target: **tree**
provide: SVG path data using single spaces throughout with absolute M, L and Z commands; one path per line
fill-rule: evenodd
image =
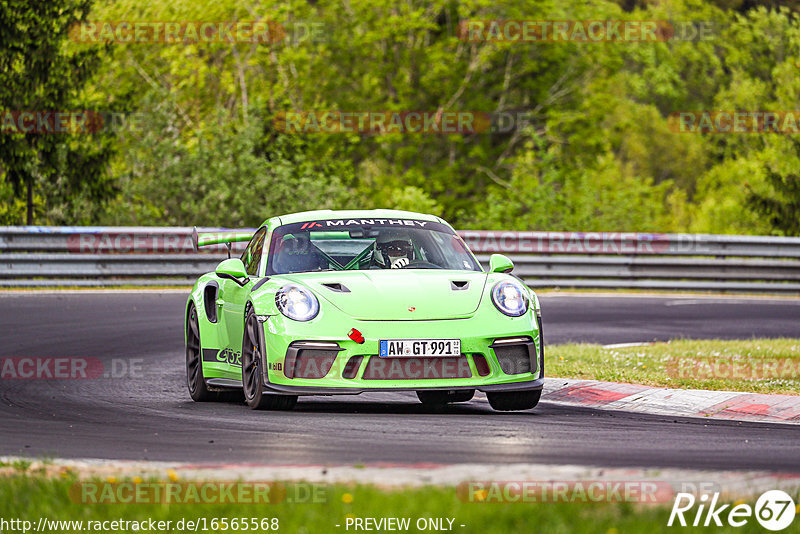
M 205 224 L 253 225 L 271 214 L 316 207 L 398 207 L 440 214 L 457 226 L 523 229 L 686 231 L 705 233 L 763 233 L 777 230 L 747 202 L 751 192 L 784 201 L 788 196 L 765 180 L 764 165 L 787 178 L 800 163 L 776 135 L 678 133 L 671 118 L 678 112 L 712 110 L 792 110 L 800 99 L 800 17 L 765 0 L 612 0 L 551 2 L 546 0 L 369 0 L 261 1 L 219 0 L 96 0 L 91 17 L 95 21 L 274 21 L 285 29 L 285 39 L 268 43 L 218 41 L 181 43 L 133 42 L 115 44 L 84 93 L 105 100 L 123 101 L 135 113 L 136 133 L 124 128 L 113 139 L 114 157 L 107 163 L 101 151 L 110 147 L 98 136 L 40 136 L 32 156 L 13 144 L 26 157 L 19 168 L 33 171 L 33 211 L 45 213 L 49 222 L 117 224 L 195 224 L 199 213 Z M 376 133 L 288 133 L 279 128 L 281 112 L 328 111 L 473 111 L 494 118 L 487 130 L 464 134 Z M 466 21 L 519 20 L 674 21 L 673 38 L 655 42 L 616 42 L 465 40 L 460 28 Z M 49 172 L 40 146 L 53 140 L 96 150 L 97 179 L 74 181 L 84 173 Z M 0 14 L 0 51 L 20 53 L 6 36 L 31 46 L 50 36 L 28 36 L 28 24 L 16 20 L 35 11 L 17 0 Z M 5 173 L 6 159 L 0 159 L 0 224 L 21 220 L 26 209 L 23 178 Z M 2 103 L 28 93 L 20 83 L 1 85 Z M 6 66 L 0 76 L 23 76 Z M 14 110 L 34 104 L 12 100 Z M 69 42 L 66 50 L 86 48 Z M 112 202 L 104 195 L 116 189 Z
M 778 195 L 761 194 L 749 188 L 747 200 L 749 206 L 761 215 L 767 217 L 772 226 L 786 235 L 800 236 L 800 173 L 795 171 L 784 173 L 777 172 L 769 166 L 765 165 L 766 180 Z M 800 160 L 800 141 L 791 139 L 795 152 Z
M 348 159 L 335 152 L 325 153 L 329 146 L 320 145 L 316 140 L 275 131 L 270 120 L 261 118 L 259 109 L 252 108 L 247 112 L 252 119 L 245 123 L 226 119 L 223 113 L 200 128 L 186 128 L 178 110 L 168 103 L 146 102 L 146 108 L 152 110 L 142 115 L 135 132 L 125 132 L 118 137 L 125 143 L 124 152 L 135 164 L 124 164 L 116 177 L 120 185 L 120 197 L 109 205 L 109 212 L 103 220 L 112 224 L 167 225 L 191 224 L 235 227 L 256 226 L 268 217 L 296 211 L 353 207 L 358 205 L 342 184 L 353 180 L 353 169 Z
M 52 0 L 31 2 L 27 0 L 0 0 L 0 110 L 3 118 L 0 136 L 0 179 L 11 184 L 16 198 L 25 197 L 27 225 L 33 224 L 37 203 L 41 210 L 55 208 L 65 213 L 63 219 L 81 220 L 70 207 L 83 200 L 96 205 L 114 190 L 104 173 L 112 149 L 108 132 L 95 132 L 88 135 L 75 135 L 76 121 L 66 128 L 66 133 L 54 133 L 57 112 L 79 112 L 86 103 L 82 90 L 100 64 L 102 48 L 97 46 L 69 45 L 66 40 L 71 25 L 87 19 L 92 0 Z M 25 123 L 21 122 L 22 113 L 29 113 Z M 33 131 L 25 131 L 21 126 L 32 127 Z M 49 128 L 51 133 L 42 133 Z

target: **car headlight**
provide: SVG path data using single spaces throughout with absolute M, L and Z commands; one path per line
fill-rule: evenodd
M 288 318 L 298 321 L 308 321 L 316 317 L 319 311 L 319 303 L 316 297 L 308 290 L 298 285 L 290 284 L 282 287 L 276 294 L 276 304 L 280 312 Z
M 503 313 L 512 317 L 518 317 L 524 315 L 528 309 L 529 301 L 526 290 L 514 281 L 499 281 L 492 289 L 492 300 L 496 307 Z

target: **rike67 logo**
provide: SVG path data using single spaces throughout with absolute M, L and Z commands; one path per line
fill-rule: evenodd
M 772 531 L 780 531 L 792 524 L 796 514 L 796 505 L 791 496 L 782 490 L 770 490 L 760 496 L 753 507 L 747 504 L 725 505 L 718 504 L 720 493 L 714 493 L 709 500 L 709 494 L 703 494 L 698 498 L 689 493 L 678 493 L 669 517 L 667 526 L 717 526 L 722 527 L 725 523 L 733 527 L 740 527 L 745 525 L 755 516 L 756 521 L 765 529 Z

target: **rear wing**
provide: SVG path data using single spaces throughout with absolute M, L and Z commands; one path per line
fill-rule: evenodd
M 231 244 L 235 242 L 249 242 L 253 235 L 253 232 L 222 231 L 208 232 L 198 232 L 196 225 L 192 233 L 192 243 L 194 251 L 197 252 L 200 247 L 223 244 L 226 246 L 229 259 L 231 255 Z

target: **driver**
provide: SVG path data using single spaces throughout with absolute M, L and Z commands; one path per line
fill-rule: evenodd
M 394 230 L 381 233 L 376 240 L 376 258 L 382 264 L 383 268 L 402 268 L 408 265 L 414 258 L 414 250 L 412 242 L 407 233 Z

